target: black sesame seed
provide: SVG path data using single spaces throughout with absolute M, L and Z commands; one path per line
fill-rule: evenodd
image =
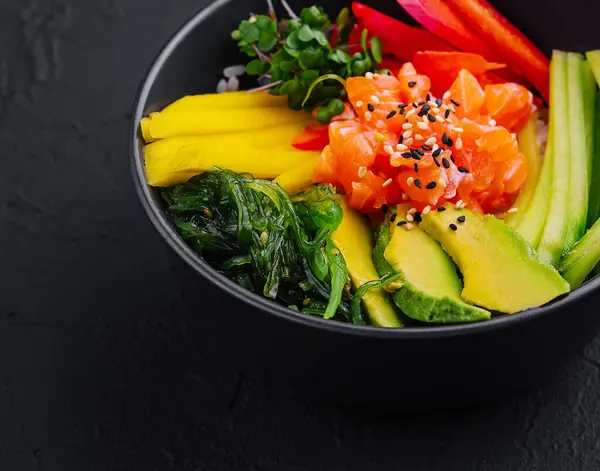
M 423 116 L 427 115 L 430 110 L 430 106 L 428 104 L 424 104 L 422 108 L 418 114 L 418 116 L 422 117 Z
M 457 231 L 458 227 L 454 224 L 453 223 L 449 225 L 449 228 L 453 231 Z
M 445 119 L 448 119 L 450 115 L 451 111 L 450 109 L 447 109 L 444 116 L 445 116 Z
M 375 108 L 373 104 L 370 103 L 367 105 L 368 111 L 373 112 L 375 111 Z
M 442 136 L 442 143 L 445 145 L 449 144 L 448 143 L 448 136 L 446 132 L 444 132 Z
M 397 111 L 396 110 L 392 110 L 386 117 L 386 119 L 390 119 L 396 115 L 397 113 Z
M 436 100 L 436 104 L 438 107 L 442 106 L 443 102 L 441 98 L 437 98 Z
M 435 151 L 434 151 L 432 155 L 434 156 L 432 157 L 437 157 L 441 154 L 444 149 L 440 147 L 441 148 L 439 148 Z
M 454 157 L 455 156 L 451 156 L 451 159 L 452 163 L 456 164 L 454 163 L 456 163 Z
M 406 110 L 407 109 L 403 108 L 400 110 L 400 115 L 404 115 Z
M 414 109 L 418 108 L 418 104 L 414 102 L 412 104 L 413 108 L 416 108 Z
M 419 170 L 419 169 L 418 165 L 415 161 L 414 166 L 414 170 L 417 174 Z
M 440 167 L 440 163 L 437 157 L 435 156 L 433 156 L 433 159 L 435 164 L 438 168 Z
M 411 155 L 414 160 L 421 160 L 421 158 L 419 154 L 416 150 L 412 149 L 411 151 Z
M 392 223 L 395 222 L 396 218 L 397 218 L 397 214 L 393 214 L 390 218 L 390 222 Z
M 422 214 L 419 212 L 415 212 L 413 216 L 416 223 L 421 223 L 422 221 Z
M 399 227 L 403 226 L 407 224 L 407 221 L 401 221 L 397 223 L 398 228 Z
M 426 101 L 431 101 L 431 96 L 432 95 L 428 94 L 426 96 Z
M 435 189 L 437 185 L 438 184 L 434 181 L 430 181 L 426 186 L 426 189 L 431 190 Z
M 427 115 L 428 120 L 432 123 L 436 122 L 436 119 L 434 115 L 430 114 Z
M 381 211 L 385 214 L 387 212 L 388 208 L 386 204 L 383 204 L 381 207 Z
M 459 216 L 457 219 L 458 222 L 460 223 L 464 223 L 466 221 L 466 217 L 464 216 Z
M 417 103 L 419 104 L 417 105 L 421 106 L 426 104 L 426 103 L 425 101 L 421 101 Z
M 401 144 L 403 143 L 403 139 L 404 139 L 402 134 L 401 133 L 399 139 L 398 143 Z
M 415 153 L 416 151 L 420 156 L 424 156 L 425 154 L 424 150 L 420 149 L 415 149 Z
M 422 188 L 422 184 L 420 180 L 419 179 L 415 179 L 414 182 L 415 187 L 418 187 L 416 188 L 420 189 Z
M 398 106 L 398 108 L 403 109 L 407 107 L 408 105 L 404 103 L 400 103 Z
M 451 99 L 451 101 L 455 106 L 460 107 L 460 102 L 459 102 L 456 100 L 455 99 Z
M 458 168 L 457 166 L 458 171 L 462 173 L 469 173 L 469 170 L 464 167 L 459 166 Z
M 405 152 L 401 154 L 402 157 L 408 159 L 412 158 L 412 153 L 410 152 Z
M 454 145 L 454 141 L 450 138 L 448 138 L 447 141 L 447 146 L 452 147 Z
M 415 87 L 417 84 L 417 82 L 415 81 L 410 81 L 409 83 L 408 81 L 408 86 L 411 88 Z
M 446 207 L 442 206 L 440 206 L 437 210 L 438 212 L 442 212 L 446 211 Z
M 422 148 L 423 150 L 428 151 L 432 150 L 432 147 L 427 145 L 423 145 Z
M 450 167 L 450 163 L 445 157 L 443 158 L 442 159 L 442 163 L 445 169 L 449 169 Z

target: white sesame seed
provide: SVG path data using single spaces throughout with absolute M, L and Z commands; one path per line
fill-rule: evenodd
M 436 117 L 436 121 L 440 123 L 444 123 L 445 122 L 444 118 L 440 115 L 437 115 Z
M 372 116 L 371 112 L 367 111 L 364 116 L 366 121 L 369 122 L 372 120 Z
M 408 177 L 406 182 L 409 187 L 411 187 L 412 186 L 414 182 L 414 178 L 412 177 Z
M 415 134 L 414 139 L 418 141 L 420 141 L 424 140 L 424 137 L 420 134 Z
M 383 188 L 385 188 L 390 185 L 392 184 L 393 180 L 394 179 L 390 178 L 389 179 L 385 181 L 382 185 Z
M 384 150 L 387 154 L 391 156 L 393 153 L 394 155 L 394 150 L 392 146 L 388 144 L 384 146 Z
M 407 201 L 408 200 L 408 196 L 404 193 L 402 193 L 402 199 L 403 201 Z
M 461 209 L 461 207 L 463 202 L 464 201 L 460 200 L 455 204 L 455 208 L 457 209 Z
M 434 146 L 436 143 L 436 138 L 432 136 L 425 142 L 425 145 L 432 146 Z
M 417 209 L 416 208 L 412 208 L 408 210 L 407 213 L 408 214 L 414 215 L 417 211 Z
M 464 201 L 461 205 L 460 209 L 465 209 L 467 207 L 467 203 L 464 203 Z
M 373 79 L 374 78 L 374 74 L 371 72 L 367 72 L 365 75 L 365 77 L 369 79 Z
M 367 167 L 361 166 L 358 170 L 358 175 L 360 178 L 364 178 L 367 174 L 368 170 L 367 171 Z
M 431 210 L 431 206 L 427 206 L 423 209 L 422 214 L 425 215 L 429 214 Z
M 244 76 L 246 69 L 245 65 L 233 65 L 235 66 L 230 66 L 225 68 L 223 71 L 223 75 L 228 79 L 234 77 Z
M 371 100 L 374 105 L 378 105 L 380 104 L 380 100 L 377 96 L 373 95 L 372 97 L 371 95 Z
M 436 102 L 431 100 L 427 102 L 430 106 L 432 108 L 436 108 L 438 107 Z
M 451 94 L 451 92 L 450 91 L 446 91 L 443 96 L 444 101 L 445 100 L 448 100 L 450 98 Z
M 444 187 L 445 189 L 447 185 L 445 180 L 442 178 L 440 178 L 437 183 L 438 183 L 438 186 L 443 189 Z
M 496 120 L 492 119 L 489 120 L 489 125 L 492 126 L 496 126 L 497 123 Z
M 414 222 L 414 216 L 411 214 L 407 213 L 406 216 L 406 220 L 409 222 Z
M 404 224 L 405 229 L 410 231 L 411 230 L 414 228 L 414 224 L 410 223 L 409 223 L 405 225 Z
M 360 100 L 356 102 L 356 107 L 360 109 L 361 108 L 364 106 L 364 102 Z
M 411 138 L 413 136 L 413 132 L 412 130 L 408 130 L 404 132 L 402 136 L 403 136 L 404 140 L 405 139 Z
M 518 211 L 518 208 L 512 208 L 508 210 L 509 215 L 510 214 L 515 213 Z
M 218 83 L 216 93 L 223 93 L 227 91 L 228 83 L 226 79 L 221 79 Z
M 405 130 L 411 129 L 413 128 L 413 124 L 407 122 L 402 125 L 402 128 Z
M 448 108 L 452 111 L 451 112 L 455 113 L 456 111 L 456 109 L 454 105 L 450 104 L 449 106 L 448 104 Z
M 434 115 L 436 115 L 440 113 L 440 109 L 438 108 L 433 108 L 429 111 Z
M 436 143 L 437 144 L 433 144 L 432 151 L 434 151 L 434 152 L 439 149 L 439 145 Z
M 459 127 L 456 127 L 452 128 L 453 131 L 457 133 L 463 133 L 464 131 L 464 129 Z
M 428 125 L 426 123 L 419 121 L 421 122 L 417 122 L 417 127 L 420 129 L 424 130 L 428 129 Z
M 414 140 L 413 138 L 409 138 L 404 140 L 404 144 L 407 146 L 411 146 L 413 144 Z
M 459 150 L 462 149 L 463 145 L 462 139 L 460 137 L 456 140 L 455 145 L 455 149 Z
M 402 144 L 398 144 L 396 147 L 397 150 L 401 152 L 405 151 L 409 148 L 406 145 Z
M 416 110 L 413 108 L 414 109 L 410 109 L 405 115 L 405 119 L 409 119 L 414 113 L 415 115 Z

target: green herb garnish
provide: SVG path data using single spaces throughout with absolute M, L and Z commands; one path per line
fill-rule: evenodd
M 383 59 L 382 43 L 375 35 L 369 43 L 367 30 L 363 31 L 361 45 L 362 51 L 352 55 L 348 53 L 351 46 L 348 42 L 354 21 L 348 9 L 343 9 L 338 16 L 334 26 L 321 6 L 312 6 L 303 10 L 298 18 L 276 20 L 273 12 L 268 16 L 255 16 L 241 22 L 237 30 L 232 33 L 232 38 L 237 41 L 241 51 L 252 59 L 247 65 L 246 70 L 249 75 L 266 77 L 269 81 L 271 95 L 288 95 L 288 104 L 291 109 L 312 111 L 319 106 L 318 120 L 326 124 L 335 116 L 343 112 L 343 100 L 346 96 L 345 79 L 354 76 L 363 76 L 368 72 L 378 72 L 378 65 Z

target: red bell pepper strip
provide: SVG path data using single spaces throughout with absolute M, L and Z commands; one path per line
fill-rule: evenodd
M 490 43 L 501 55 L 504 61 L 514 70 L 518 73 L 522 73 L 525 77 L 541 94 L 548 103 L 549 96 L 550 61 L 546 55 L 540 50 L 513 25 L 485 0 L 447 0 L 453 10 L 471 26 L 485 41 Z
M 499 60 L 497 54 L 478 38 L 450 8 L 443 0 L 396 0 L 408 13 L 411 17 L 429 31 L 444 40 L 451 44 L 461 51 L 470 52 L 481 55 L 490 60 Z
M 490 71 L 505 68 L 505 64 L 500 64 L 488 62 L 481 56 L 476 54 L 460 52 L 448 52 L 424 51 L 416 53 L 413 59 L 413 64 L 419 73 L 428 76 L 431 80 L 433 94 L 440 97 L 444 92 L 448 90 L 462 69 L 466 69 L 478 79 Z
M 297 149 L 305 151 L 322 151 L 329 143 L 329 125 L 315 125 L 313 126 L 308 126 L 296 136 L 292 139 L 292 146 Z
M 376 35 L 381 39 L 385 53 L 390 53 L 404 60 L 409 61 L 417 51 L 425 50 L 444 51 L 454 51 L 453 47 L 429 32 L 422 29 L 410 26 L 400 21 L 383 14 L 359 2 L 352 2 L 352 11 L 364 28 L 368 29 L 370 33 Z

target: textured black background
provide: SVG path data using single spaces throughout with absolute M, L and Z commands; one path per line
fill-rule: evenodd
M 0 471 L 177 470 L 312 471 L 373 470 L 599 470 L 600 452 L 598 448 L 600 343 L 591 344 L 553 383 L 524 397 L 473 410 L 422 416 L 392 416 L 337 408 L 308 401 L 285 386 L 267 383 L 225 366 L 211 334 L 216 325 L 208 307 L 224 305 L 221 294 L 203 284 L 160 240 L 140 208 L 130 180 L 128 142 L 132 105 L 137 87 L 152 59 L 171 34 L 206 2 L 202 0 L 64 0 L 58 1 L 0 0 Z

